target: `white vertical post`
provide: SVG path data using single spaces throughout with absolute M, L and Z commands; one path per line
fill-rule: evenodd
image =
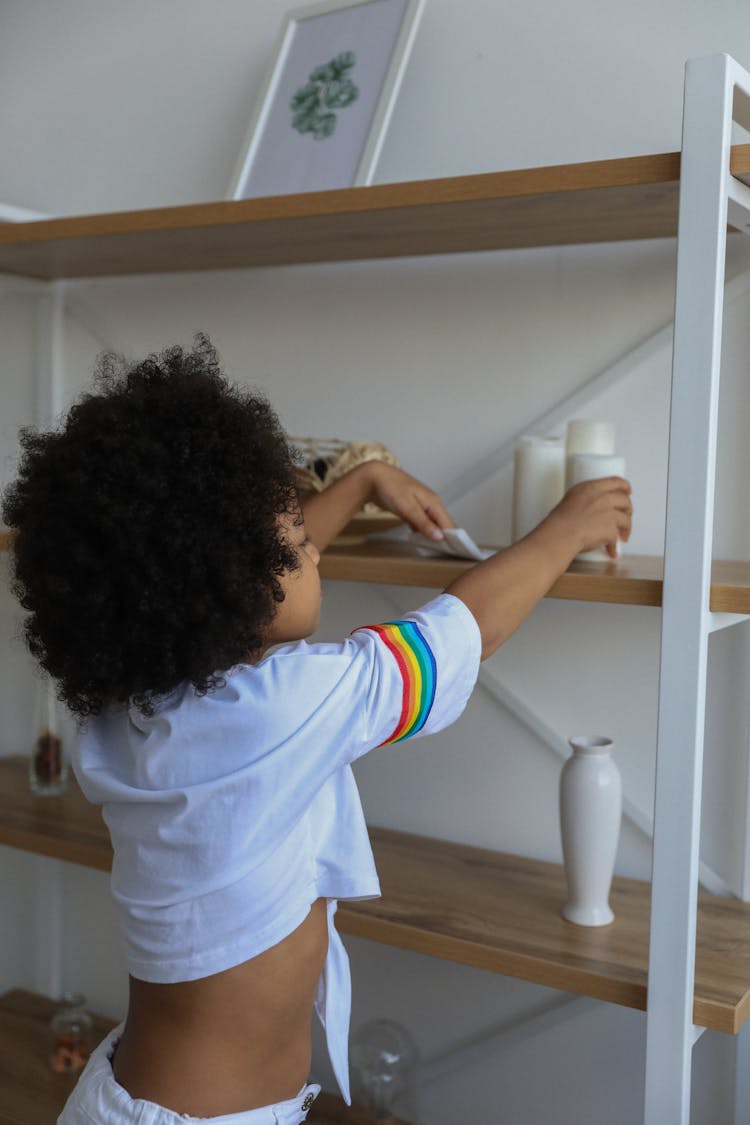
M 701 800 L 716 447 L 734 64 L 726 54 L 690 61 L 686 66 L 670 433 L 658 723 L 647 1029 L 645 1125 L 688 1125 L 690 1110 L 695 948 Z
M 36 901 L 34 988 L 46 996 L 59 997 L 63 990 L 64 966 L 64 904 L 63 887 L 64 873 L 62 861 L 44 857 L 37 859 L 35 881 Z M 64 366 L 64 282 L 53 282 L 37 299 L 35 334 L 35 385 L 34 422 L 40 429 L 49 427 L 62 410 Z
M 35 424 L 42 428 L 49 426 L 62 409 L 64 370 L 64 327 L 65 283 L 61 281 L 53 281 L 37 298 L 37 306 L 35 330 Z
M 746 1125 L 750 1120 L 750 1026 L 746 1023 L 734 1039 L 733 1061 L 734 1065 L 733 1111 L 732 1125 Z M 750 901 L 750 756 L 746 745 L 745 750 L 745 808 L 741 899 L 746 902 Z M 745 666 L 750 658 L 750 635 L 746 627 L 742 627 L 742 646 L 741 664 Z
M 734 1038 L 734 1073 L 733 1112 L 732 1125 L 747 1125 L 750 1120 L 750 1025 L 745 1024 L 742 1030 Z
M 33 989 L 46 996 L 57 998 L 63 993 L 64 967 L 64 932 L 63 887 L 64 873 L 62 860 L 36 856 L 35 887 L 35 921 Z

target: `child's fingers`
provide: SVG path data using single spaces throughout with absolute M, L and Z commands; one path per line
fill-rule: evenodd
M 424 509 L 428 516 L 438 528 L 452 528 L 457 526 L 455 522 L 445 508 L 438 496 L 435 495 L 424 504 Z
M 609 542 L 606 546 L 607 552 L 611 558 L 616 558 L 619 556 L 618 547 L 618 541 L 627 542 L 631 534 L 631 521 L 629 517 L 623 518 L 621 517 L 617 520 L 618 538 L 615 542 Z
M 444 538 L 443 532 L 440 526 L 427 516 L 423 509 L 419 513 L 414 516 L 414 520 L 410 524 L 414 530 L 432 540 L 439 541 Z
M 606 493 L 620 492 L 630 495 L 632 492 L 632 487 L 628 481 L 624 478 L 618 477 L 605 477 L 581 482 L 573 487 L 570 491 L 577 489 L 583 490 L 594 496 L 600 495 Z
M 617 476 L 612 477 L 598 478 L 594 483 L 598 484 L 603 490 L 608 491 L 621 490 L 631 494 L 632 488 L 629 481 L 624 478 Z
M 430 539 L 437 541 L 443 538 L 441 526 L 432 516 L 417 497 L 412 497 L 405 512 L 404 517 L 412 529 Z M 454 526 L 451 522 L 444 526 Z M 439 514 L 435 513 L 439 520 Z
M 437 493 L 430 489 L 421 482 L 405 473 L 392 467 L 383 467 L 384 472 L 377 491 L 376 499 L 381 506 L 399 516 L 414 531 L 420 533 L 430 539 L 439 540 L 443 538 L 442 528 L 456 526 Z
M 615 518 L 620 536 L 622 538 L 628 537 L 632 526 L 632 510 L 620 509 L 615 508 Z

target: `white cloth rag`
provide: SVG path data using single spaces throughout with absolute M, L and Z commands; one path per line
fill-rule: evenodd
M 478 546 L 466 530 L 461 528 L 443 528 L 443 540 L 434 541 L 419 533 L 413 532 L 411 537 L 420 553 L 425 554 L 435 553 L 449 556 L 481 561 L 493 556 L 497 551 Z

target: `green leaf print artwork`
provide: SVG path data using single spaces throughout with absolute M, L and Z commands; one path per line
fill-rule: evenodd
M 307 83 L 298 89 L 291 101 L 292 127 L 301 134 L 311 133 L 315 140 L 324 140 L 334 133 L 338 116 L 331 110 L 344 108 L 352 104 L 359 97 L 359 89 L 351 80 L 349 73 L 357 61 L 354 52 L 347 51 L 339 54 L 327 63 L 317 67 L 310 73 Z

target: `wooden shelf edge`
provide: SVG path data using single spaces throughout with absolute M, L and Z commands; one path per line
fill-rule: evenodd
M 593 161 L 436 178 L 227 201 L 217 201 L 117 212 L 94 213 L 0 225 L 0 245 L 115 234 L 169 230 L 185 230 L 215 226 L 361 213 L 406 207 L 412 208 L 612 187 L 654 185 L 679 180 L 680 152 L 670 152 Z M 744 167 L 746 161 L 742 150 L 750 145 L 733 147 L 733 166 Z
M 0 271 L 37 279 L 163 274 L 180 271 L 240 269 L 319 262 L 365 260 L 676 237 L 681 154 L 672 152 L 472 175 L 279 196 L 0 224 Z M 737 178 L 747 174 L 750 146 L 734 146 L 729 168 Z
M 395 545 L 374 542 L 363 547 L 349 548 L 331 548 L 321 557 L 320 574 L 324 579 L 443 589 L 475 564 L 462 559 L 429 558 Z M 554 583 L 546 596 L 556 599 L 598 603 L 660 607 L 662 602 L 662 580 L 663 560 L 656 556 L 625 556 L 613 563 L 576 563 Z M 750 614 L 750 563 L 716 560 L 710 596 L 710 611 Z M 13 533 L 0 530 L 0 552 L 12 549 Z
M 111 871 L 112 855 L 111 850 L 107 853 L 97 844 L 79 844 L 47 834 L 0 824 L 0 845 L 42 856 L 60 860 L 104 872 Z
M 731 1019 L 726 1018 L 726 1025 L 716 1029 L 734 1035 L 739 1034 L 743 1027 L 750 1017 L 750 988 L 748 988 L 743 999 L 733 1010 Z M 696 1006 L 696 1010 L 698 1017 L 697 1021 L 698 1026 L 706 1026 L 703 1020 L 703 1015 L 700 1003 Z
M 382 944 L 557 989 L 561 988 L 559 967 L 531 954 L 521 954 L 482 945 L 478 943 L 449 938 L 437 933 L 432 934 L 416 927 L 362 916 L 347 910 L 346 902 L 341 902 L 336 914 L 337 928 L 346 935 L 375 941 Z M 647 985 L 620 981 L 597 981 L 586 971 L 568 967 L 566 971 L 566 984 L 563 990 L 602 1001 L 642 1010 L 646 1009 Z
M 337 916 L 343 933 L 639 1010 L 646 1010 L 650 884 L 616 875 L 612 886 L 613 926 L 592 931 L 560 922 L 560 908 L 566 897 L 562 865 L 371 827 L 372 844 L 383 885 L 384 898 L 371 902 L 341 902 Z M 750 942 L 741 937 L 750 927 L 750 905 L 700 892 L 694 1018 L 697 1025 L 735 1035 L 750 1016 Z M 401 873 L 407 865 L 412 867 L 406 886 Z M 496 923 L 498 911 L 515 921 Z M 470 941 L 461 936 L 462 931 L 471 933 Z M 540 952 L 547 941 L 548 954 Z M 440 890 L 446 882 L 447 897 Z
M 374 541 L 363 546 L 331 548 L 322 555 L 320 566 L 321 577 L 332 580 L 355 581 L 443 589 L 476 564 L 466 560 L 422 556 L 402 544 Z M 661 607 L 663 584 L 663 560 L 656 556 L 631 556 L 625 554 L 617 561 L 596 563 L 576 561 L 552 586 L 546 596 L 554 599 L 653 607 Z M 716 560 L 713 565 L 710 605 L 712 611 L 750 614 L 750 563 Z
M 647 1007 L 647 985 L 604 978 L 598 981 L 584 970 L 566 968 L 564 988 L 561 982 L 561 973 L 556 965 L 531 955 L 500 952 L 471 943 L 445 939 L 442 935 L 430 935 L 416 928 L 353 915 L 342 901 L 337 912 L 337 928 L 343 934 L 498 974 L 628 1008 L 645 1011 Z M 694 1001 L 694 1021 L 697 1026 L 731 1035 L 739 1034 L 750 1015 L 750 985 L 743 998 L 736 1006 L 724 1005 L 698 997 Z
M 648 186 L 679 181 L 681 154 L 673 151 L 581 162 L 354 187 L 228 201 L 223 200 L 128 211 L 86 214 L 0 225 L 0 245 L 115 234 L 169 230 L 185 230 L 226 225 L 351 214 L 406 207 L 413 208 L 498 199 L 633 186 Z M 731 146 L 730 172 L 740 180 L 750 174 L 750 144 Z

